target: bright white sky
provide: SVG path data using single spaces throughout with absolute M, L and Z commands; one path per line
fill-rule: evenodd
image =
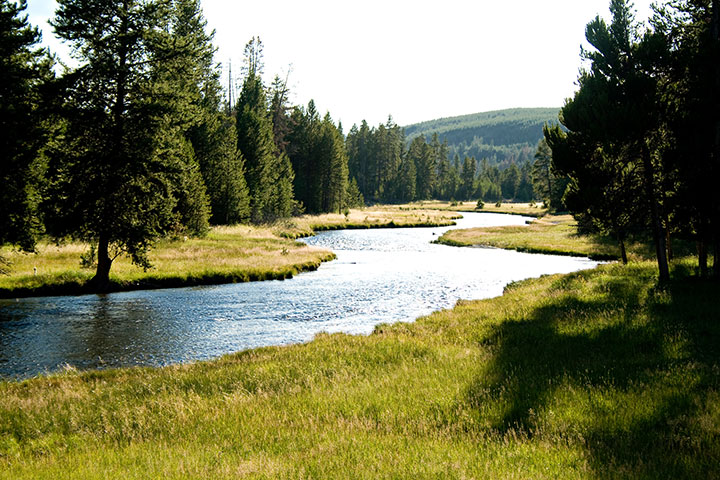
M 433 0 L 365 0 L 359 1 L 325 0 L 264 0 L 253 2 L 201 0 L 209 27 L 216 30 L 217 61 L 226 65 L 232 59 L 233 73 L 239 73 L 245 44 L 253 36 L 259 36 L 264 44 L 265 74 L 268 85 L 275 74 L 286 75 L 290 66 L 291 102 L 304 105 L 313 98 L 321 114 L 328 110 L 335 121 L 341 120 L 346 131 L 364 118 L 372 125 L 384 123 L 390 113 L 400 126 L 438 118 L 515 107 L 559 107 L 573 94 L 580 64 L 580 47 L 584 42 L 584 26 L 597 15 L 609 18 L 609 0 Z M 57 3 L 53 0 L 28 0 L 30 23 L 43 28 L 45 43 L 62 57 L 68 51 L 55 40 L 46 22 L 54 13 Z M 636 0 L 637 18 L 643 21 L 650 15 L 650 0 Z

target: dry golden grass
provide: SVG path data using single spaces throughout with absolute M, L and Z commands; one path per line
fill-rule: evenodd
M 618 259 L 620 255 L 619 245 L 613 239 L 597 235 L 580 235 L 577 231 L 577 225 L 572 215 L 547 215 L 523 226 L 487 227 L 449 231 L 438 239 L 438 243 L 457 246 L 487 246 L 536 253 L 584 256 L 600 259 Z M 636 259 L 647 258 L 649 254 L 647 244 L 628 242 L 627 246 L 630 257 Z
M 410 209 L 405 206 L 384 205 L 357 209 L 350 209 L 347 215 L 334 213 L 318 215 L 307 215 L 281 220 L 274 226 L 274 230 L 278 235 L 293 238 L 310 235 L 315 231 L 354 228 L 411 227 L 422 226 L 437 226 L 452 225 L 459 215 L 451 212 L 445 212 L 434 209 Z
M 453 202 L 445 201 L 431 200 L 429 201 L 420 201 L 397 206 L 398 208 L 411 209 L 423 209 L 447 211 L 456 211 L 461 212 L 472 211 L 490 213 L 500 213 L 522 215 L 541 217 L 547 213 L 547 209 L 543 208 L 541 204 L 529 203 L 501 203 L 499 207 L 492 203 L 486 203 L 482 209 L 477 209 L 477 201 L 463 201 Z
M 432 210 L 409 210 L 389 206 L 349 210 L 348 215 L 338 214 L 310 215 L 282 220 L 272 225 L 264 226 L 239 225 L 214 227 L 206 237 L 175 240 L 162 240 L 148 254 L 153 267 L 146 272 L 135 266 L 126 258 L 121 256 L 112 263 L 111 278 L 114 290 L 163 287 L 288 278 L 302 271 L 316 269 L 322 262 L 335 258 L 332 252 L 308 246 L 291 239 L 312 235 L 314 231 L 334 229 L 450 225 L 457 214 Z M 0 249 L 0 254 L 11 262 L 10 275 L 0 277 L 0 297 L 7 297 L 44 294 L 82 293 L 84 285 L 94 276 L 94 269 L 81 267 L 81 256 L 89 251 L 89 243 L 73 242 L 58 245 L 47 241 L 39 242 L 36 253 L 28 254 L 5 247 Z

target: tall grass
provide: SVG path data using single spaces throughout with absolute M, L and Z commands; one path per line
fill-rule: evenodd
M 511 285 L 501 298 L 460 303 L 452 310 L 439 312 L 409 324 L 379 325 L 371 336 L 321 335 L 308 344 L 245 351 L 213 361 L 156 369 L 138 368 L 78 373 L 71 371 L 21 382 L 0 382 L 0 478 L 621 478 L 720 478 L 720 324 L 717 311 L 718 284 L 685 277 L 689 262 L 675 264 L 674 281 L 664 290 L 657 289 L 653 263 L 616 264 L 574 274 L 548 276 Z

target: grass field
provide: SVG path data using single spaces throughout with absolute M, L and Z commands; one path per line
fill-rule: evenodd
M 515 203 L 503 202 L 498 205 L 491 203 L 485 203 L 482 209 L 478 209 L 476 201 L 461 201 L 451 202 L 445 201 L 432 200 L 428 201 L 421 201 L 400 205 L 397 208 L 412 210 L 419 209 L 423 210 L 432 209 L 444 211 L 448 211 L 498 213 L 502 213 L 537 217 L 541 217 L 547 214 L 547 209 L 543 208 L 541 204 L 529 203 Z
M 439 312 L 412 323 L 378 326 L 372 336 L 320 335 L 308 344 L 258 349 L 226 356 L 214 361 L 156 369 L 144 368 L 66 373 L 19 382 L 0 382 L 0 479 L 145 478 L 466 478 L 679 479 L 720 478 L 720 323 L 717 311 L 718 284 L 686 277 L 690 262 L 675 262 L 671 284 L 659 291 L 653 263 L 610 264 L 576 274 L 548 276 L 513 284 L 501 298 L 461 303 L 452 310 Z
M 128 259 L 121 257 L 114 261 L 111 272 L 112 290 L 125 290 L 226 283 L 289 278 L 299 272 L 316 269 L 322 262 L 335 258 L 332 252 L 309 247 L 292 239 L 312 235 L 314 231 L 344 228 L 369 228 L 403 226 L 431 226 L 452 224 L 456 214 L 432 210 L 409 211 L 391 207 L 350 210 L 347 215 L 333 214 L 297 217 L 262 227 L 243 225 L 213 228 L 206 237 L 161 242 L 149 253 L 153 268 L 145 271 L 131 264 Z M 73 242 L 58 245 L 46 241 L 39 244 L 38 253 L 30 254 L 13 251 L 6 247 L 0 250 L 0 254 L 11 262 L 10 275 L 0 275 L 0 299 L 34 295 L 76 294 L 85 292 L 85 285 L 94 275 L 94 268 L 81 268 L 80 257 L 90 249 L 88 244 Z
M 616 241 L 610 238 L 596 235 L 578 235 L 574 218 L 569 215 L 548 215 L 525 226 L 488 227 L 448 231 L 438 239 L 437 243 L 456 246 L 487 246 L 533 253 L 582 256 L 603 260 L 615 260 L 620 258 L 620 249 Z M 652 250 L 647 244 L 638 242 L 627 242 L 626 248 L 631 259 L 643 259 L 652 257 Z

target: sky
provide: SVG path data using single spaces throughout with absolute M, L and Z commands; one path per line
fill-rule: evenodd
M 313 98 L 320 113 L 329 112 L 335 121 L 342 121 L 345 130 L 365 119 L 371 125 L 383 124 L 391 114 L 396 123 L 403 125 L 439 118 L 515 107 L 560 107 L 575 91 L 586 24 L 597 15 L 609 19 L 609 0 L 442 0 L 263 0 L 251 2 L 220 0 L 201 0 L 209 29 L 215 29 L 216 61 L 223 64 L 227 83 L 227 66 L 231 62 L 234 76 L 239 76 L 245 44 L 254 36 L 259 36 L 264 46 L 265 80 L 268 85 L 276 74 L 288 79 L 291 103 L 305 105 Z M 62 58 L 69 55 L 67 47 L 55 39 L 47 22 L 56 8 L 55 0 L 27 0 L 30 23 L 43 29 L 43 42 Z M 650 14 L 650 0 L 636 0 L 637 19 L 644 22 Z

